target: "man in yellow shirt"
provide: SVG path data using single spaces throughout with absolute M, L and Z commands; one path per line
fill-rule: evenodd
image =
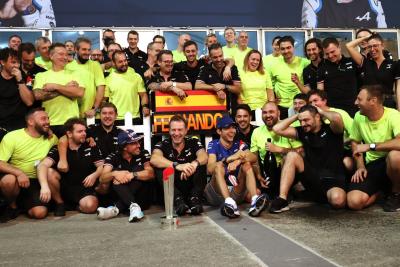
M 111 72 L 109 76 L 106 79 L 106 90 L 109 97 L 109 102 L 113 103 L 118 108 L 118 116 L 116 122 L 117 125 L 123 125 L 125 114 L 128 112 L 132 113 L 133 123 L 137 124 L 141 124 L 140 115 L 140 103 L 142 107 L 143 116 L 148 116 L 150 113 L 148 102 L 148 98 L 143 80 L 140 75 L 136 73 L 132 68 L 128 67 L 128 62 L 125 53 L 122 51 L 115 51 L 112 56 L 112 61 L 115 67 L 115 71 Z
M 90 60 L 91 42 L 88 38 L 78 38 L 75 43 L 75 47 L 77 58 L 71 62 L 66 65 L 66 70 L 70 70 L 75 76 L 79 77 L 79 79 L 82 83 L 82 85 L 85 89 L 84 95 L 79 103 L 80 115 L 82 117 L 91 117 L 95 116 L 96 112 L 100 105 L 103 99 L 104 95 L 105 82 L 103 72 L 101 67 L 99 63 L 95 61 Z
M 63 125 L 70 117 L 79 117 L 79 111 L 77 98 L 81 98 L 84 94 L 84 88 L 79 85 L 77 77 L 73 75 L 73 73 L 65 69 L 65 65 L 67 64 L 67 57 L 68 55 L 64 45 L 60 43 L 55 43 L 49 49 L 50 57 L 52 64 L 52 68 L 45 72 L 37 74 L 34 82 L 33 91 L 35 99 L 43 101 L 41 106 L 45 108 L 49 115 L 51 128 L 55 134 L 59 137 L 64 134 Z
M 35 42 L 35 47 L 40 56 L 35 58 L 35 63 L 41 67 L 46 69 L 47 70 L 51 69 L 52 63 L 50 59 L 49 50 L 49 49 L 51 45 L 51 41 L 46 37 L 39 37 Z
M 353 126 L 350 137 L 352 141 L 353 155 L 357 165 L 356 173 L 352 176 L 348 190 L 347 199 L 349 208 L 356 210 L 360 210 L 374 203 L 378 195 L 381 190 L 389 194 L 383 206 L 384 211 L 391 212 L 400 211 L 400 114 L 397 110 L 383 106 L 382 85 L 367 85 L 362 87 L 358 95 L 355 104 L 361 109 L 355 114 Z M 364 153 L 366 154 L 364 163 Z
M 226 43 L 226 45 L 222 47 L 224 58 L 233 58 L 233 54 L 235 51 L 237 47 L 237 44 L 235 43 L 236 39 L 236 34 L 235 30 L 231 27 L 227 27 L 224 31 L 224 36 Z
M 186 57 L 185 55 L 183 46 L 187 41 L 191 40 L 191 38 L 189 34 L 181 34 L 178 39 L 178 45 L 177 49 L 172 51 L 173 55 L 174 63 L 178 63 L 184 61 L 186 61 Z
M 240 73 L 242 70 L 243 72 L 244 60 L 248 52 L 252 50 L 252 48 L 248 47 L 249 39 L 248 33 L 246 31 L 242 31 L 239 33 L 238 42 L 238 46 L 236 50 L 235 50 L 233 54 L 233 58 L 237 67 Z
M 36 167 L 40 161 L 46 156 L 51 147 L 57 143 L 57 138 L 55 135 L 49 136 L 49 119 L 47 114 L 42 107 L 29 110 L 26 116 L 26 128 L 13 131 L 6 134 L 0 145 L 0 189 L 3 195 L 9 203 L 8 215 L 8 219 L 14 219 L 18 214 L 15 200 L 19 194 L 22 201 L 23 209 L 26 209 L 29 216 L 36 219 L 41 219 L 47 216 L 47 204 L 51 198 L 51 194 L 52 180 L 40 179 L 37 178 Z

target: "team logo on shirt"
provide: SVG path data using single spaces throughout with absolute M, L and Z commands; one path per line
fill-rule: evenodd
M 371 19 L 369 10 L 368 12 L 366 12 L 363 16 L 359 17 L 361 16 L 357 16 L 355 19 L 359 21 L 363 21 L 364 20 L 369 21 Z

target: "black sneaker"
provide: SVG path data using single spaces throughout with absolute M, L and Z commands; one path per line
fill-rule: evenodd
M 288 201 L 280 197 L 277 198 L 271 202 L 271 205 L 269 211 L 271 213 L 280 213 L 284 211 L 288 211 L 289 210 Z
M 66 212 L 65 213 L 65 208 L 64 203 L 59 203 L 61 204 L 56 204 L 54 210 L 54 216 L 59 217 L 65 216 Z
M 393 212 L 400 211 L 400 193 L 392 193 L 387 199 L 384 204 L 383 207 L 384 211 L 387 212 Z
M 19 214 L 19 212 L 18 208 L 12 208 L 8 206 L 7 206 L 5 210 L 1 216 L 0 219 L 0 223 L 5 223 L 9 221 L 17 218 Z
M 183 199 L 184 198 L 179 197 L 175 199 L 175 211 L 178 216 L 180 216 L 184 215 L 190 210 L 188 206 Z
M 203 211 L 203 207 L 200 199 L 199 198 L 194 196 L 195 197 L 191 197 L 189 201 L 190 211 L 191 214 L 194 215 L 198 215 L 202 213 Z

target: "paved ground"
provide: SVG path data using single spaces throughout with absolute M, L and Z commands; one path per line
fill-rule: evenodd
M 34 221 L 21 216 L 15 221 L 0 225 L 0 266 L 143 266 L 266 266 L 365 266 L 400 266 L 400 213 L 384 213 L 378 205 L 361 212 L 334 211 L 325 206 L 303 203 L 291 204 L 291 211 L 278 215 L 263 213 L 261 217 L 255 219 L 248 217 L 244 211 L 240 219 L 230 220 L 221 217 L 218 210 L 208 208 L 204 216 L 181 218 L 178 229 L 162 229 L 160 223 L 161 209 L 154 207 L 145 213 L 145 219 L 140 223 L 129 224 L 126 217 L 121 216 L 108 221 L 98 221 L 95 215 L 85 215 L 70 211 L 65 218 L 56 218 L 51 215 L 43 221 Z

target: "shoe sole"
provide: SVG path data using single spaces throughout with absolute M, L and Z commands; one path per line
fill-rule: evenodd
M 285 207 L 279 210 L 271 210 L 268 212 L 273 213 L 281 213 L 285 211 L 289 211 L 291 209 L 288 207 L 289 206 Z
M 256 207 L 253 211 L 249 212 L 249 215 L 253 217 L 256 217 L 260 215 L 260 214 L 265 208 L 268 204 L 268 200 L 265 198 L 260 198 L 256 203 Z
M 236 218 L 240 216 L 241 215 L 238 215 L 234 213 L 235 211 L 231 209 L 227 209 L 225 206 L 221 209 L 223 209 L 223 212 L 221 212 L 223 216 L 225 216 L 229 218 Z

